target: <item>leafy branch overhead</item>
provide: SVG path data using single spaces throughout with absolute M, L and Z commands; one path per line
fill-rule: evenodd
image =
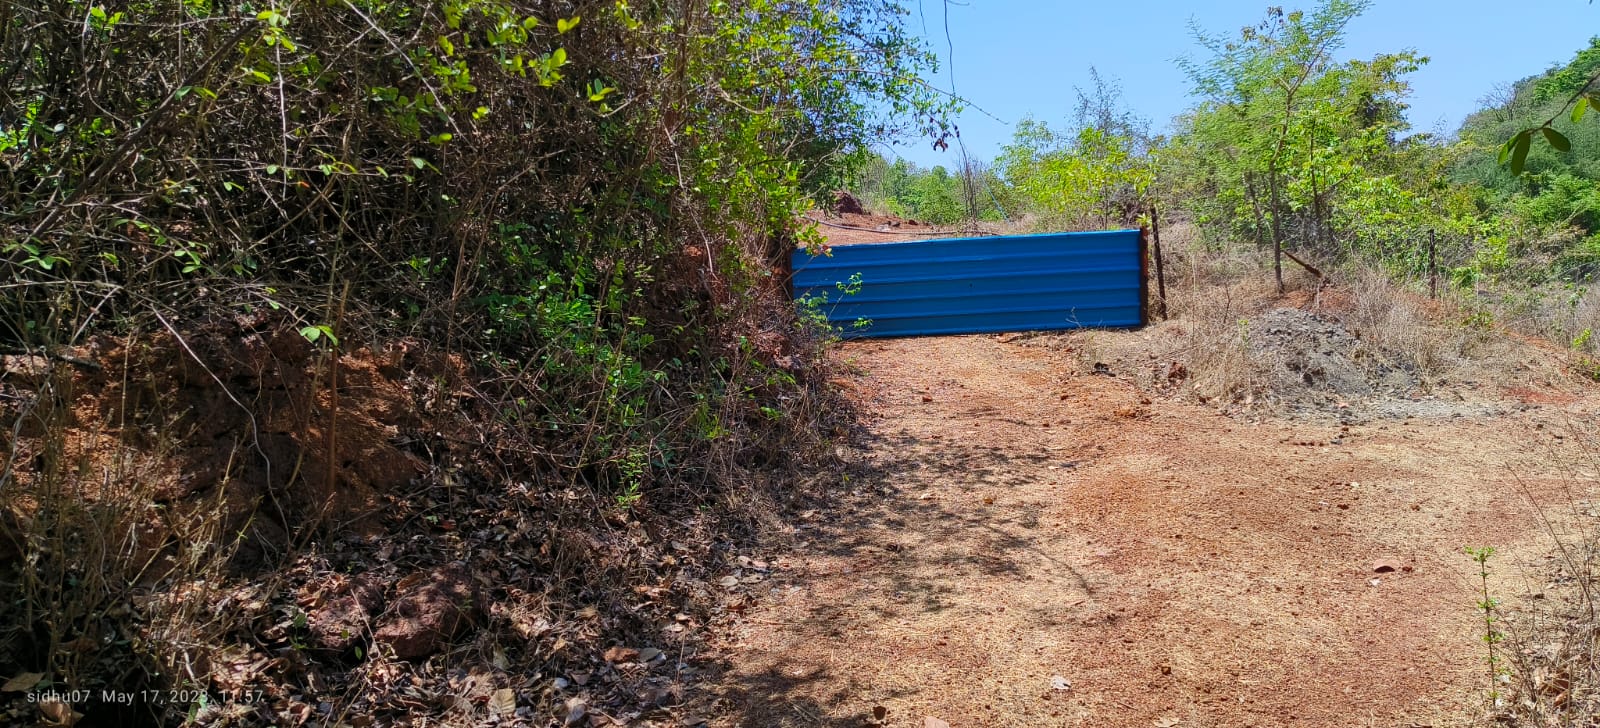
M 1521 130 L 1508 139 L 1501 148 L 1499 155 L 1499 164 L 1508 165 L 1513 174 L 1520 175 L 1524 170 L 1535 132 L 1539 133 L 1552 148 L 1561 153 L 1571 152 L 1572 145 L 1568 137 L 1552 126 L 1567 106 L 1571 106 L 1570 119 L 1574 125 L 1583 119 L 1590 107 L 1600 103 L 1600 93 L 1591 92 L 1591 88 L 1600 78 L 1600 74 L 1592 77 L 1565 105 L 1540 126 Z

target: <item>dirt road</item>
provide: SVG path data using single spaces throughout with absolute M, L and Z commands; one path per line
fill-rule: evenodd
M 884 725 L 1019 726 L 1445 726 L 1482 698 L 1483 648 L 1474 629 L 1472 566 L 1462 545 L 1499 545 L 1497 589 L 1522 588 L 1517 563 L 1543 555 L 1550 546 L 1533 504 L 1570 505 L 1577 497 L 1539 454 L 1559 442 L 1547 426 L 1588 406 L 1568 401 L 1492 418 L 1394 419 L 1347 426 L 1273 420 L 1253 425 L 1177 399 L 1150 398 L 1124 379 L 1085 373 L 1062 351 L 973 336 L 851 343 L 840 351 L 859 371 L 851 387 L 875 416 L 848 473 L 839 474 L 846 505 L 805 520 L 769 592 L 722 649 L 729 664 L 721 726 L 863 726 L 881 705 Z M 1379 559 L 1391 560 L 1394 571 L 1375 571 Z

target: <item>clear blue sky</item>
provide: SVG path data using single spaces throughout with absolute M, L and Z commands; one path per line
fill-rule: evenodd
M 972 156 L 991 160 L 1025 114 L 1063 127 L 1070 121 L 1076 98 L 1074 87 L 1090 88 L 1089 67 L 1120 83 L 1126 105 L 1151 122 L 1154 131 L 1166 131 L 1171 118 L 1193 103 L 1188 82 L 1174 60 L 1188 54 L 1204 57 L 1188 26 L 1191 18 L 1208 31 L 1235 34 L 1244 26 L 1260 22 L 1268 5 L 1281 4 L 1286 10 L 1311 8 L 1312 3 L 1289 0 L 1117 0 L 1113 2 L 1054 0 L 904 0 L 912 11 L 910 28 L 928 39 L 944 63 L 933 82 L 948 89 L 953 59 L 955 90 L 1001 120 L 997 121 L 969 108 L 959 119 L 963 139 Z M 1600 6 L 1581 0 L 1379 0 L 1349 27 L 1342 59 L 1412 49 L 1432 58 L 1430 63 L 1410 78 L 1413 88 L 1409 117 L 1415 129 L 1452 132 L 1497 83 L 1515 81 L 1568 59 L 1600 31 Z M 955 166 L 954 144 L 946 154 L 935 151 L 925 139 L 880 150 L 922 164 Z M 944 32 L 944 12 L 948 7 L 952 59 Z

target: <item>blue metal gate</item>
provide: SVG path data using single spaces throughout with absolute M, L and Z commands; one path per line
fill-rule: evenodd
M 1143 237 L 1138 229 L 1116 231 L 950 239 L 833 246 L 830 255 L 813 256 L 798 250 L 793 255 L 793 292 L 800 304 L 816 306 L 845 337 L 881 337 L 1061 329 L 1084 327 L 1131 327 L 1145 324 L 1145 286 Z

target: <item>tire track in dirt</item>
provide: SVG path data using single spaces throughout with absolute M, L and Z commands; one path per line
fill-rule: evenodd
M 848 474 L 840 474 L 846 504 L 802 525 L 788 575 L 727 641 L 722 726 L 860 726 L 876 705 L 888 708 L 887 726 L 920 726 L 929 715 L 958 726 L 1319 726 L 1441 724 L 1473 701 L 1482 667 L 1464 544 L 1493 543 L 1513 555 L 1541 553 L 1546 545 L 1529 501 L 1570 498 L 1553 474 L 1526 469 L 1528 445 L 1507 433 L 1517 418 L 1377 422 L 1351 427 L 1282 422 L 1246 425 L 1200 407 L 1145 397 L 1125 380 L 1078 374 L 1062 354 L 980 336 L 849 343 L 840 352 L 864 372 L 855 384 L 874 419 Z M 1403 570 L 1375 575 L 1372 561 L 1393 558 Z

